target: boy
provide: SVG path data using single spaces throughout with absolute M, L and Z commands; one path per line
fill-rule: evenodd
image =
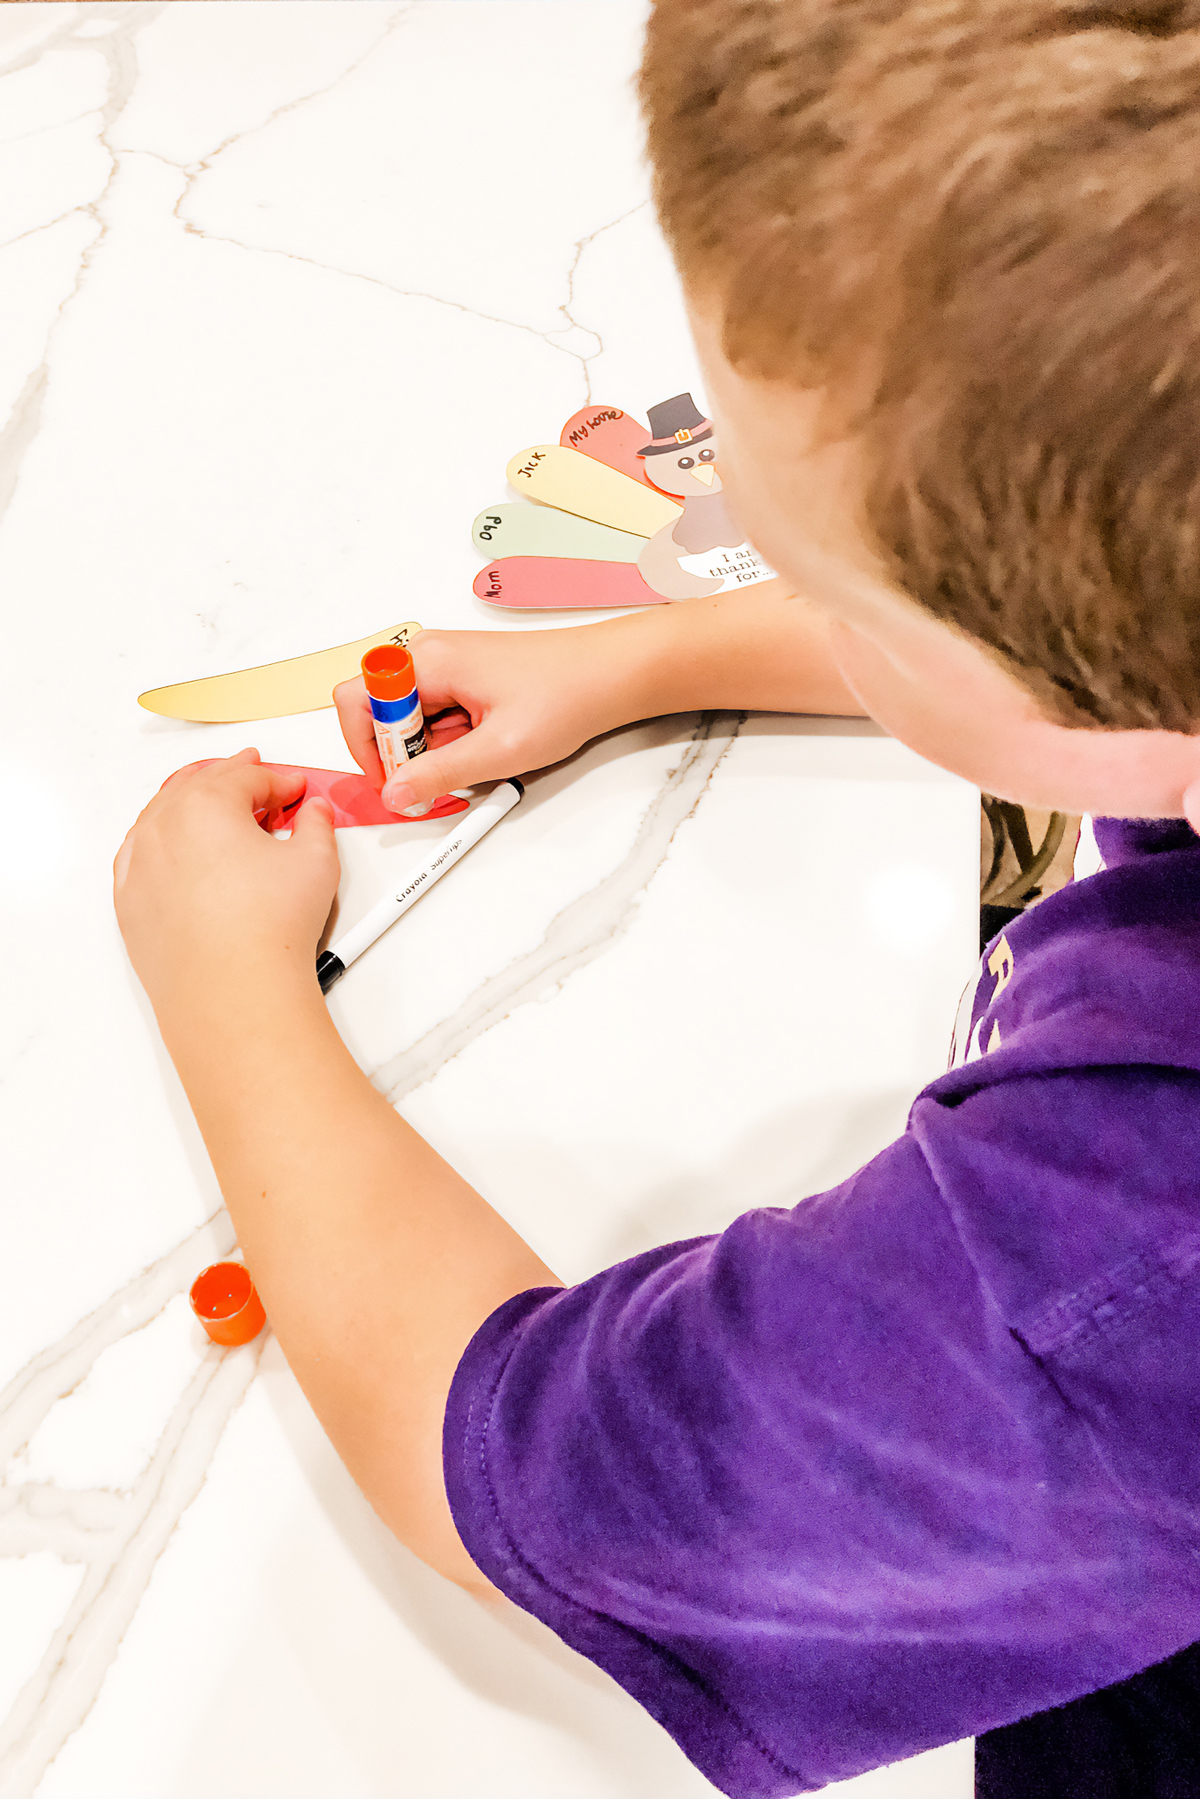
M 434 749 L 386 792 L 398 809 L 460 784 L 539 767 L 623 721 L 697 706 L 867 712 L 920 752 L 1013 801 L 1166 822 L 1100 829 L 1112 870 L 1053 896 L 990 947 L 947 1074 L 917 1100 L 905 1136 L 844 1185 L 789 1212 L 751 1212 L 719 1237 L 658 1249 L 569 1290 L 371 1088 L 332 1031 L 312 965 L 339 873 L 327 807 L 306 804 L 286 845 L 257 829 L 255 810 L 296 796 L 250 752 L 167 784 L 130 831 L 115 870 L 121 928 L 209 1147 L 235 1225 L 287 1358 L 348 1466 L 385 1522 L 436 1569 L 478 1593 L 498 1586 L 618 1678 L 727 1794 L 793 1794 L 1121 1682 L 1200 1639 L 1200 1060 L 1199 825 L 1200 515 L 1200 251 L 1194 173 L 1200 111 L 1200 4 L 1095 5 L 1046 0 L 660 0 L 649 30 L 643 83 L 660 208 L 687 283 L 731 504 L 781 583 L 561 632 L 424 634 L 413 647 L 426 711 L 443 715 Z M 351 748 L 378 775 L 359 697 L 339 695 Z

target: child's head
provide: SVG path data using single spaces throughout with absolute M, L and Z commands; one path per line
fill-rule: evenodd
M 838 612 L 845 671 L 872 711 L 918 747 L 1014 798 L 1116 810 L 1179 811 L 1200 764 L 1200 696 L 1200 0 L 657 0 L 642 77 L 660 210 L 691 296 L 733 504 L 763 555 Z

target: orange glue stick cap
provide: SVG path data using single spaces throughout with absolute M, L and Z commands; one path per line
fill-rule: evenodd
M 404 647 L 383 644 L 368 651 L 362 659 L 362 670 L 368 695 L 373 698 L 383 700 L 399 700 L 405 698 L 413 691 L 417 684 L 411 655 Z
M 193 1311 L 211 1339 L 222 1346 L 234 1346 L 247 1343 L 257 1336 L 266 1321 L 265 1311 L 247 1269 L 241 1262 L 223 1261 L 209 1266 L 200 1273 L 192 1285 L 189 1296 Z

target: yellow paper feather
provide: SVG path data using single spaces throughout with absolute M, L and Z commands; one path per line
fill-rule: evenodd
M 507 478 L 514 490 L 541 503 L 647 539 L 679 519 L 681 507 L 666 496 L 591 457 L 560 445 L 542 444 L 520 452 L 507 464 Z
M 362 656 L 370 649 L 386 643 L 405 645 L 423 628 L 413 620 L 350 643 L 253 668 L 161 687 L 139 695 L 140 706 L 161 716 L 197 722 L 239 722 L 283 716 L 331 706 L 334 686 L 359 674 Z

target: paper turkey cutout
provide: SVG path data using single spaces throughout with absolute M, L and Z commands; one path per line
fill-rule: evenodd
M 536 445 L 511 459 L 507 475 L 522 501 L 497 504 L 478 516 L 472 529 L 476 547 L 491 559 L 474 582 L 475 595 L 493 606 L 522 609 L 581 609 L 627 607 L 715 593 L 767 580 L 773 575 L 725 509 L 714 429 L 686 392 L 649 408 L 650 427 L 618 408 L 597 404 L 580 410 L 563 426 L 559 443 Z M 141 706 L 164 717 L 201 722 L 235 722 L 289 715 L 332 705 L 332 686 L 357 674 L 365 650 L 384 643 L 406 643 L 421 629 L 411 621 L 359 641 L 261 666 L 158 688 L 138 696 Z
M 512 488 L 537 504 L 530 506 L 499 505 L 478 516 L 473 527 L 474 542 L 494 558 L 473 583 L 476 596 L 497 606 L 526 609 L 623 607 L 713 594 L 772 578 L 773 572 L 749 545 L 729 513 L 723 496 L 713 427 L 686 392 L 650 408 L 650 430 L 613 406 L 586 408 L 566 422 L 557 445 L 535 445 L 512 458 L 506 471 Z
M 407 820 L 384 805 L 379 793 L 364 774 L 268 762 L 260 766 L 285 774 L 299 773 L 305 777 L 305 789 L 290 805 L 269 813 L 262 826 L 269 831 L 288 828 L 304 800 L 317 797 L 326 798 L 332 809 L 334 826 L 339 829 L 362 825 L 420 823 L 452 815 L 468 808 L 469 801 L 452 793 L 438 799 L 427 813 L 415 820 Z M 209 767 L 214 759 L 204 759 L 187 766 L 197 768 Z

